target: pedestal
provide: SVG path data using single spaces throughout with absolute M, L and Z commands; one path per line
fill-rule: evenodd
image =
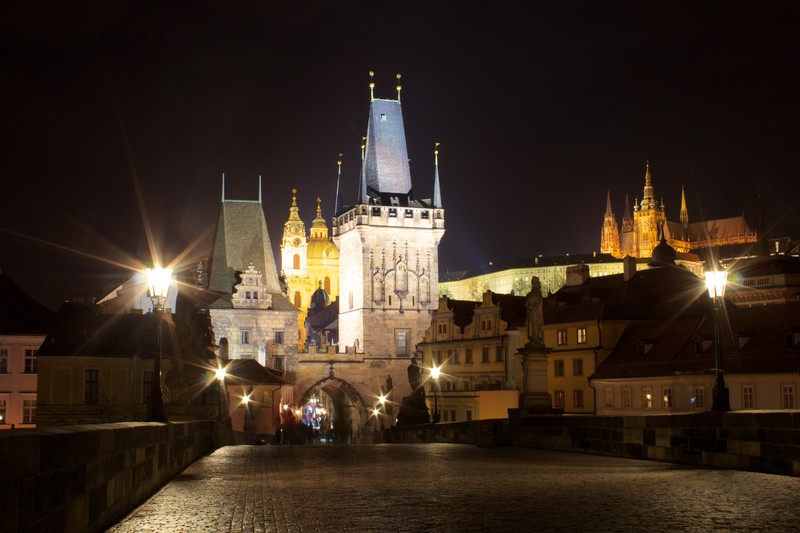
M 552 398 L 548 391 L 547 364 L 547 359 L 552 350 L 543 345 L 530 342 L 517 352 L 522 357 L 523 379 L 523 391 L 520 397 L 520 414 L 524 415 L 545 414 L 561 414 L 564 410 L 552 408 Z

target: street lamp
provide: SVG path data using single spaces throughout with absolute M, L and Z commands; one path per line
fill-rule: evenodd
M 433 379 L 432 387 L 434 394 L 434 404 L 433 423 L 438 423 L 440 419 L 440 414 L 438 408 L 438 382 L 440 375 L 441 371 L 441 367 L 436 366 L 430 369 L 431 378 Z
M 166 301 L 172 276 L 172 269 L 168 268 L 155 267 L 146 269 L 149 296 L 153 305 L 153 310 L 157 323 L 157 350 L 155 354 L 151 398 L 148 415 L 148 421 L 163 422 L 167 421 L 164 408 L 161 386 L 161 357 L 162 353 L 161 326 L 164 305 Z
M 712 411 L 716 411 L 721 412 L 730 411 L 729 392 L 725 384 L 722 366 L 722 359 L 721 338 L 720 329 L 721 325 L 720 306 L 724 304 L 724 294 L 727 281 L 727 271 L 714 271 L 705 273 L 707 288 L 713 303 L 714 325 L 715 374 L 716 374 L 712 400 Z

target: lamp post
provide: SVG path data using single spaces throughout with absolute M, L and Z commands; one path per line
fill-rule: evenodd
M 225 368 L 220 366 L 214 371 L 218 389 L 217 395 L 218 401 L 218 410 L 217 419 L 221 421 L 225 420 L 228 414 L 227 411 L 227 394 L 225 384 L 225 380 L 227 372 Z
M 148 408 L 148 421 L 161 422 L 167 422 L 164 408 L 161 385 L 161 357 L 162 353 L 161 326 L 164 305 L 166 301 L 172 276 L 172 269 L 156 267 L 151 269 L 146 269 L 149 296 L 153 305 L 153 312 L 157 322 L 157 348 L 154 360 L 154 365 L 151 396 Z
M 431 378 L 433 379 L 432 387 L 434 394 L 434 403 L 433 424 L 438 423 L 440 419 L 440 414 L 438 408 L 438 382 L 441 372 L 441 368 L 437 366 L 430 369 Z
M 385 394 L 381 393 L 378 400 L 380 406 L 379 411 L 381 415 L 380 418 L 380 429 L 383 430 L 384 426 L 383 414 L 385 414 L 386 410 L 386 402 L 387 398 Z
M 723 271 L 705 272 L 707 288 L 713 303 L 714 327 L 715 374 L 716 374 L 712 400 L 712 411 L 723 412 L 730 411 L 729 392 L 725 384 L 722 366 L 722 358 L 721 335 L 720 331 L 721 325 L 720 306 L 724 304 L 724 294 L 727 281 L 727 272 Z

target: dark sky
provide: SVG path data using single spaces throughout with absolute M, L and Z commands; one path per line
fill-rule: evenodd
M 757 194 L 763 195 L 770 235 L 800 237 L 800 187 L 797 170 L 800 83 L 798 73 L 800 10 L 795 2 L 460 2 L 30 2 L 26 0 L 0 3 L 0 184 L 0 267 L 39 300 L 54 309 L 63 298 L 88 294 L 121 279 L 125 270 L 117 266 L 148 258 L 142 205 L 161 251 L 171 260 L 193 241 L 201 241 L 184 259 L 185 265 L 207 255 L 219 207 L 221 174 L 226 173 L 230 198 L 256 199 L 258 174 L 264 178 L 264 206 L 274 248 L 279 241 L 295 186 L 304 222 L 310 226 L 317 196 L 322 196 L 325 217 L 331 218 L 335 192 L 337 153 L 344 153 L 343 178 L 345 204 L 354 202 L 369 102 L 368 71 L 375 70 L 376 97 L 395 98 L 395 73 L 402 73 L 403 105 L 415 196 L 432 196 L 434 141 L 440 141 L 440 171 L 447 230 L 439 251 L 441 271 L 478 268 L 490 260 L 597 251 L 607 189 L 621 219 L 625 193 L 641 196 L 645 160 L 650 159 L 656 196 L 665 198 L 669 219 L 678 219 L 681 184 L 686 186 L 691 220 L 744 214 L 757 226 Z

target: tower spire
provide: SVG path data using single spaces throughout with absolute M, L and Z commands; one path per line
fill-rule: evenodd
M 436 208 L 441 208 L 442 204 L 440 186 L 439 172 L 438 161 L 438 155 L 439 151 L 438 148 L 440 144 L 439 142 L 435 142 L 435 148 L 434 152 L 435 158 L 435 171 L 434 184 L 433 207 Z
M 366 180 L 366 168 L 365 153 L 367 136 L 362 137 L 361 152 L 361 158 L 362 162 L 361 167 L 361 180 L 359 192 L 359 196 L 358 203 L 368 203 Z
M 370 90 L 370 100 L 373 101 L 374 99 L 374 89 L 375 85 L 374 80 L 374 73 L 375 72 L 371 71 L 369 72 L 370 80 L 369 86 Z
M 610 191 L 611 190 L 607 191 L 607 202 L 605 216 L 613 216 L 611 201 L 610 195 Z
M 262 177 L 260 174 L 258 178 L 259 179 L 258 184 L 259 182 L 259 191 L 258 198 L 259 204 L 262 204 Z
M 225 202 L 225 175 L 223 171 L 222 176 L 222 185 L 221 198 L 222 202 Z
M 341 188 L 341 175 L 342 157 L 342 153 L 339 152 L 337 162 L 337 174 L 336 195 L 334 208 L 335 210 L 335 215 L 338 215 L 341 211 L 342 207 Z
M 643 210 L 647 210 L 655 204 L 651 175 L 650 170 L 649 160 L 646 160 L 646 167 L 645 184 L 643 193 L 643 197 L 641 206 Z
M 681 191 L 681 201 L 680 220 L 684 228 L 684 229 L 688 229 L 689 222 L 688 217 L 688 212 L 686 202 L 685 193 L 685 189 L 682 184 Z

